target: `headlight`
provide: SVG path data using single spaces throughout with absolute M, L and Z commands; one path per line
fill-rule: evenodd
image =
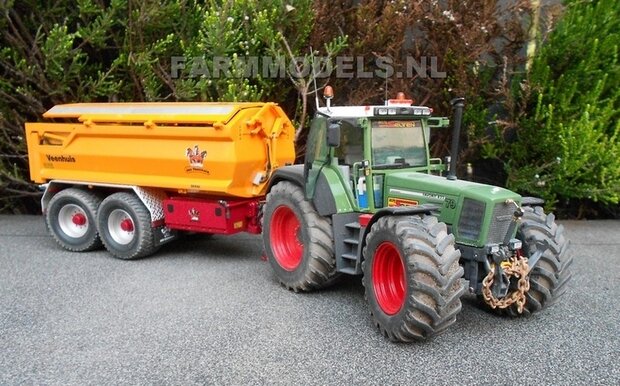
M 469 240 L 478 240 L 481 232 L 485 212 L 486 204 L 483 202 L 469 198 L 465 198 L 462 207 L 458 224 L 458 235 Z
M 509 243 L 509 248 L 512 250 L 517 250 L 522 248 L 522 241 L 517 239 L 511 239 Z

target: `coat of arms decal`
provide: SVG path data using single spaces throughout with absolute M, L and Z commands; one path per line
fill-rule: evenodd
M 194 145 L 193 149 L 189 147 L 186 149 L 185 154 L 188 160 L 189 165 L 186 169 L 186 171 L 200 171 L 208 173 L 204 166 L 204 161 L 207 154 L 206 150 L 201 151 L 198 145 Z

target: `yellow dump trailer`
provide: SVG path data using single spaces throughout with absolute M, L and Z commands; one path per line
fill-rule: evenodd
M 294 162 L 294 127 L 280 107 L 273 103 L 95 103 L 56 105 L 43 115 L 48 121 L 26 124 L 31 179 L 47 187 L 42 204 L 50 230 L 58 242 L 67 249 L 78 251 L 90 250 L 103 244 L 114 255 L 121 258 L 136 258 L 152 253 L 158 245 L 173 238 L 176 230 L 198 231 L 212 233 L 260 232 L 260 209 L 271 175 L 277 168 Z
M 77 104 L 57 105 L 43 115 L 51 121 L 26 124 L 31 177 L 34 182 L 43 183 L 53 180 L 130 185 L 167 189 L 171 191 L 205 193 L 216 195 L 242 197 L 263 196 L 269 175 L 275 168 L 294 161 L 294 128 L 280 107 L 272 103 L 108 103 L 102 104 Z

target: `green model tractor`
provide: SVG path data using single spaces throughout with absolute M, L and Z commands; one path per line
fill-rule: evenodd
M 464 100 L 459 98 L 452 101 L 454 111 L 452 157 L 447 167 L 440 159 L 430 158 L 428 143 L 431 129 L 448 127 L 449 119 L 431 116 L 432 109 L 414 105 L 402 95 L 383 106 L 331 106 L 328 88 L 326 106 L 319 109 L 311 124 L 304 164 L 280 167 L 273 177 L 264 210 L 263 237 L 266 254 L 280 282 L 292 291 L 309 291 L 329 285 L 341 274 L 363 275 L 363 284 L 373 320 L 383 334 L 393 341 L 408 341 L 428 338 L 443 331 L 454 322 L 461 309 L 461 297 L 466 289 L 479 296 L 481 304 L 500 313 L 515 316 L 535 312 L 549 305 L 563 293 L 570 276 L 569 268 L 571 260 L 567 253 L 568 242 L 552 214 L 544 214 L 540 199 L 521 196 L 507 189 L 456 179 L 456 158 Z

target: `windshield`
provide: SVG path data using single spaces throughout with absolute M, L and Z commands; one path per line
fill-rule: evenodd
M 390 167 L 397 166 L 405 167 L 410 166 L 423 166 L 427 164 L 427 156 L 422 127 L 420 120 L 382 120 L 382 121 L 372 121 L 372 147 L 373 167 L 386 166 Z

